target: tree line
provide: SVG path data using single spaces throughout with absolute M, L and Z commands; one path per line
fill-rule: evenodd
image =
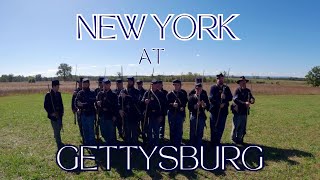
M 44 77 L 40 74 L 33 76 L 26 76 L 18 75 L 16 76 L 12 74 L 4 75 L 0 76 L 0 82 L 25 82 L 34 83 L 38 81 L 49 81 L 53 79 L 57 79 L 65 81 L 74 81 L 80 78 L 78 76 L 72 75 L 72 67 L 65 63 L 61 63 L 58 68 L 56 75 L 58 77 Z M 195 78 L 201 77 L 203 80 L 203 82 L 215 82 L 216 78 L 214 75 L 210 76 L 205 76 L 198 73 L 187 72 L 189 73 L 178 75 L 165 75 L 145 76 L 139 75 L 133 76 L 137 79 L 147 82 L 151 81 L 154 78 L 161 80 L 165 82 L 170 82 L 175 79 L 179 79 L 185 82 L 194 82 Z M 254 76 L 249 78 L 255 79 L 255 83 L 260 83 L 262 84 L 266 82 L 263 80 L 287 80 L 302 81 L 306 81 L 310 85 L 314 87 L 320 86 L 320 66 L 314 66 L 308 73 L 304 78 L 288 77 L 284 78 L 266 77 Z M 107 76 L 112 82 L 119 78 L 123 79 L 127 78 L 121 72 L 117 72 L 117 75 L 113 76 Z M 232 75 L 227 79 L 227 83 L 235 83 L 238 77 Z M 96 80 L 100 77 L 96 76 L 85 76 L 92 80 Z M 225 71 L 221 72 L 226 76 L 229 74 Z

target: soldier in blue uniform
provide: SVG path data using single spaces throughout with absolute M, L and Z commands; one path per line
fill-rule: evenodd
M 138 141 L 138 124 L 139 118 L 141 115 L 140 108 L 139 95 L 139 91 L 135 88 L 134 87 L 134 77 L 130 76 L 128 77 L 127 78 L 127 88 L 122 90 L 119 97 L 119 110 L 121 118 L 124 120 L 125 140 L 128 144 L 134 144 L 136 145 Z
M 190 112 L 190 143 L 197 148 L 198 148 L 202 145 L 202 141 L 204 130 L 206 118 L 207 118 L 205 112 L 208 108 L 209 104 L 208 97 L 205 91 L 203 91 L 201 82 L 198 78 L 195 86 L 194 93 L 189 94 L 188 104 L 188 108 Z
M 175 80 L 174 79 L 173 84 L 174 89 L 170 92 L 167 94 L 168 114 L 168 120 L 170 128 L 170 141 L 172 145 L 176 146 L 180 146 L 182 141 L 183 129 L 183 123 L 185 119 L 186 112 L 185 111 L 186 106 L 188 101 L 187 92 L 181 88 L 182 85 L 180 80 Z
M 144 128 L 148 127 L 147 131 L 148 145 L 153 146 L 155 146 L 159 144 L 159 135 L 160 121 L 161 123 L 163 113 L 162 108 L 166 103 L 166 99 L 163 92 L 159 91 L 157 83 L 159 82 L 156 80 L 152 80 L 151 85 L 151 89 L 145 92 L 142 102 L 144 102 L 146 106 L 145 111 L 145 117 L 144 122 L 143 124 Z
M 122 123 L 122 119 L 119 113 L 118 112 L 116 123 L 115 123 L 118 130 L 118 136 L 123 139 L 124 139 L 123 132 Z M 113 90 L 114 93 L 118 96 L 120 95 L 120 91 L 124 89 L 123 84 L 123 80 L 119 78 L 117 79 L 116 80 L 116 89 Z
M 76 101 L 76 105 L 80 112 L 80 117 L 82 125 L 82 128 L 84 136 L 84 144 L 87 145 L 94 145 L 95 143 L 94 125 L 96 113 L 95 107 L 95 103 L 96 99 L 95 92 L 90 90 L 90 82 L 88 78 L 84 78 L 83 81 L 83 89 L 77 94 Z
M 167 105 L 163 107 L 162 108 L 162 119 L 160 123 L 160 133 L 159 131 L 160 139 L 164 140 L 162 139 L 164 139 L 165 131 L 165 124 L 167 113 Z M 163 90 L 163 82 L 162 80 L 158 80 L 158 89 L 162 92 L 163 92 L 165 97 L 167 96 L 168 92 L 168 90 L 167 92 L 164 88 Z
M 77 108 L 76 106 L 76 102 L 75 100 L 77 95 L 80 90 L 82 90 L 82 83 L 83 79 L 81 76 L 80 79 L 77 81 L 78 87 L 74 90 L 72 98 L 71 105 L 72 111 L 76 117 L 76 119 L 78 124 L 80 135 L 82 139 L 82 143 L 84 140 L 84 138 L 82 129 L 82 125 L 80 117 L 80 113 L 79 113 Z
M 231 107 L 231 109 L 234 115 L 233 120 L 233 125 L 231 137 L 232 137 L 232 141 L 237 144 L 244 144 L 243 140 L 246 133 L 247 118 L 249 114 L 250 106 L 250 105 L 255 103 L 255 99 L 252 94 L 250 90 L 246 86 L 247 82 L 250 82 L 243 76 L 241 76 L 237 83 L 239 86 L 235 91 L 233 100 L 234 102 Z
M 58 149 L 60 149 L 63 145 L 62 141 L 61 140 L 61 136 L 60 132 L 63 127 L 62 123 L 62 119 L 64 114 L 64 109 L 63 102 L 61 97 L 61 93 L 59 91 L 59 86 L 60 84 L 58 80 L 53 80 L 52 83 L 52 88 L 45 96 L 44 105 L 45 111 L 46 109 L 48 119 L 50 119 L 54 134 L 54 136 Z
M 98 113 L 100 121 L 100 127 L 102 136 L 104 139 L 107 145 L 114 145 L 116 141 L 115 133 L 116 129 L 115 128 L 115 124 L 116 118 L 118 114 L 118 98 L 116 94 L 110 89 L 111 85 L 111 81 L 106 78 L 102 80 L 103 85 L 103 89 L 98 93 L 97 98 L 97 105 Z
M 138 80 L 136 81 L 137 87 L 137 89 L 139 92 L 138 104 L 140 111 L 141 114 L 140 115 L 138 123 L 138 134 L 141 134 L 142 136 L 143 142 L 146 142 L 147 138 L 146 140 L 146 135 L 143 133 L 142 128 L 143 128 L 142 126 L 144 117 L 142 112 L 144 111 L 144 103 L 141 102 L 142 98 L 143 98 L 144 94 L 146 91 L 143 87 L 143 82 L 142 80 Z
M 232 99 L 232 95 L 229 87 L 225 84 L 224 83 L 224 75 L 221 73 L 216 76 L 217 78 L 217 84 L 213 85 L 210 90 L 210 98 L 209 96 L 210 104 L 210 121 L 211 141 L 212 145 L 220 145 L 220 143 L 225 127 L 226 120 L 228 115 L 228 111 L 229 103 Z

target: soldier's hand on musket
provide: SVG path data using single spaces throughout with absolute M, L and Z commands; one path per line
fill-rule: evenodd
M 221 94 L 221 99 L 225 99 L 226 97 L 224 93 Z
M 125 112 L 123 110 L 119 110 L 119 113 L 122 118 L 125 116 Z
M 203 101 L 201 101 L 201 105 L 203 109 L 204 108 L 206 107 L 206 103 Z
M 220 106 L 220 108 L 224 108 L 225 104 L 226 103 L 221 103 Z
M 174 102 L 173 105 L 173 107 L 177 108 L 178 107 L 178 103 L 176 102 Z
M 180 111 L 184 111 L 184 108 L 182 107 L 181 106 Z
M 121 91 L 120 96 L 123 98 L 127 97 L 126 96 L 126 94 L 122 92 Z
M 253 98 L 250 99 L 250 104 L 254 104 L 255 103 L 255 99 Z
M 82 107 L 83 106 L 83 102 L 82 104 L 79 100 L 77 103 L 77 106 Z
M 246 107 L 250 107 L 250 102 L 245 102 Z
M 101 101 L 97 101 L 97 104 L 100 108 L 102 103 Z
M 150 100 L 149 99 L 145 99 L 145 104 L 149 104 Z

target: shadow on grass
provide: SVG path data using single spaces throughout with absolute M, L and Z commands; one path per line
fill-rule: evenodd
M 118 173 L 121 178 L 127 178 L 135 176 L 132 170 L 140 171 L 144 171 L 153 179 L 163 179 L 164 175 L 172 179 L 176 178 L 177 175 L 182 175 L 189 179 L 195 179 L 203 177 L 205 175 L 200 174 L 196 171 L 187 171 L 175 170 L 164 174 L 164 171 L 159 168 L 159 162 L 163 162 L 162 165 L 167 168 L 171 168 L 175 165 L 174 161 L 162 158 L 158 153 L 158 148 L 150 159 L 150 170 L 146 171 L 146 158 L 140 150 L 131 148 L 131 157 L 130 162 L 132 171 L 126 169 L 127 161 L 127 149 L 110 149 L 110 167 L 114 169 Z M 283 161 L 293 165 L 300 164 L 290 158 L 293 157 L 315 157 L 310 153 L 294 149 L 284 149 L 254 144 L 246 144 L 242 146 L 238 146 L 241 152 L 248 146 L 258 146 L 263 149 L 263 153 L 260 152 L 253 148 L 248 150 L 245 157 L 246 165 L 252 168 L 256 168 L 259 164 L 259 157 L 263 155 L 264 157 L 264 165 L 267 166 L 267 161 L 276 161 L 274 162 Z M 209 141 L 203 141 L 204 153 L 203 163 L 206 168 L 213 168 L 216 164 L 216 148 L 211 146 Z M 98 167 L 103 170 L 106 170 L 107 166 L 107 150 L 105 149 L 90 151 L 95 157 L 95 161 Z M 74 167 L 74 159 L 77 154 L 72 150 L 65 150 L 61 156 L 61 163 L 67 168 Z M 225 157 L 231 158 L 236 156 L 236 151 L 228 147 L 225 152 Z M 164 149 L 163 154 L 170 155 L 178 159 L 179 155 L 170 148 Z M 206 171 L 210 174 L 211 173 L 217 176 L 224 176 L 227 174 L 220 168 L 213 171 Z M 195 162 L 190 158 L 184 159 L 184 167 L 193 167 Z M 241 161 L 241 156 L 237 162 L 237 163 L 241 170 L 245 170 L 244 166 Z M 151 154 L 153 148 L 143 147 L 147 155 Z M 166 139 L 162 143 L 163 146 L 169 146 L 170 142 Z M 192 151 L 186 151 L 184 155 L 191 155 Z M 77 168 L 73 173 L 79 174 L 81 171 Z M 126 145 L 122 142 L 118 142 L 117 146 Z M 221 144 L 224 146 L 234 146 L 234 144 Z M 231 164 L 228 160 L 227 166 L 231 166 Z M 188 145 L 186 141 L 184 140 L 185 144 Z M 143 146 L 142 144 L 138 144 L 139 146 Z M 200 156 L 198 156 L 199 162 L 200 160 Z

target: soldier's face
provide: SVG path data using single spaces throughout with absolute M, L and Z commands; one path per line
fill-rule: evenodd
M 158 89 L 158 84 L 152 84 L 152 89 Z
M 104 88 L 107 90 L 109 90 L 111 86 L 111 83 L 107 83 L 109 84 L 103 84 Z
M 116 85 L 118 89 L 121 88 L 123 88 L 123 83 L 117 83 Z
M 224 83 L 224 77 L 221 77 L 217 79 L 217 83 L 221 85 Z
M 133 87 L 134 86 L 134 82 L 129 80 L 127 86 L 129 87 Z
M 57 92 L 59 89 L 59 85 L 55 85 L 57 86 L 53 86 L 52 89 Z
M 246 81 L 240 81 L 239 84 L 241 88 L 246 88 Z
M 173 84 L 174 88 L 175 91 L 179 91 L 181 88 L 181 84 L 177 83 L 175 83 Z
M 84 83 L 83 84 L 83 89 L 86 89 L 90 87 L 90 83 L 86 82 Z
M 195 88 L 197 92 L 200 92 L 202 89 L 202 87 L 198 86 L 195 87 Z
M 139 89 L 143 87 L 143 83 L 138 84 L 137 82 L 137 86 Z

